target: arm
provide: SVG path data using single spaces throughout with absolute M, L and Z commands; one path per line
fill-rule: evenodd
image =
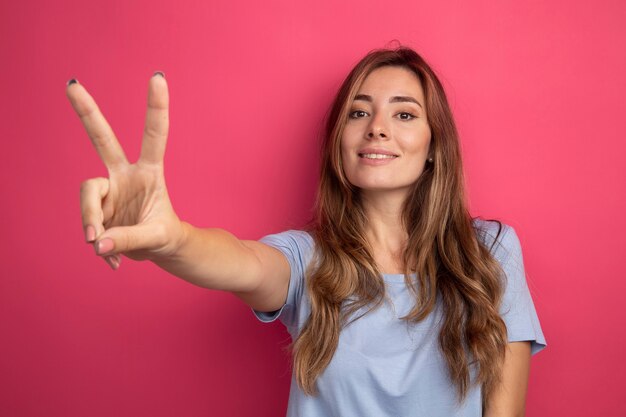
M 114 270 L 120 267 L 121 255 L 137 260 L 149 260 L 171 273 L 199 286 L 232 292 L 253 308 L 262 311 L 278 310 L 286 302 L 291 268 L 284 256 L 276 249 L 255 241 L 242 241 L 226 231 L 215 229 L 199 229 L 179 220 L 170 202 L 164 177 L 163 162 L 169 126 L 169 98 L 167 84 L 162 73 L 157 73 L 150 79 L 145 127 L 140 157 L 137 162 L 130 164 L 116 137 L 93 99 L 83 86 L 72 80 L 68 84 L 66 93 L 109 173 L 109 178 L 93 178 L 81 183 L 81 202 L 82 220 L 86 241 L 93 244 L 97 255 L 105 259 Z
M 230 233 L 221 229 L 200 229 L 182 221 L 183 237 L 180 245 L 170 256 L 153 261 L 161 268 L 193 284 L 206 288 L 231 292 L 257 311 L 274 311 L 280 309 L 285 302 L 289 286 L 290 266 L 282 253 L 276 249 L 262 243 L 250 240 L 240 240 Z
M 493 246 L 493 255 L 501 265 L 506 276 L 506 285 L 500 309 L 500 313 L 507 327 L 507 336 L 512 342 L 507 345 L 502 374 L 502 383 L 495 391 L 485 406 L 485 416 L 489 417 L 504 416 L 524 416 L 525 403 L 529 374 L 531 353 L 540 351 L 546 344 L 526 280 L 521 244 L 516 232 L 511 226 L 504 225 L 504 230 Z M 495 240 L 497 233 L 493 231 L 489 233 Z
M 502 382 L 496 389 L 489 400 L 484 411 L 484 417 L 523 417 L 525 413 L 525 403 L 529 374 L 531 353 L 530 342 L 525 341 L 521 342 L 513 342 L 508 344 L 506 355 L 502 371 Z

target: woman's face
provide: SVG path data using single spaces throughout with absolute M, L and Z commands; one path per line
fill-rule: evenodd
M 341 140 L 341 152 L 344 172 L 350 183 L 366 192 L 395 191 L 405 195 L 421 174 L 429 154 L 429 148 L 431 133 L 424 106 L 424 94 L 420 81 L 412 71 L 402 67 L 385 66 L 375 70 L 368 75 L 354 99 Z

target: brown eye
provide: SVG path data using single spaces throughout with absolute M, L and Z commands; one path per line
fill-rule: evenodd
M 402 120 L 411 120 L 415 118 L 415 117 L 413 114 L 405 112 L 402 112 L 398 114 L 398 117 Z
M 349 115 L 350 118 L 355 119 L 364 117 L 368 114 L 364 111 L 360 110 L 354 110 L 356 111 L 352 111 Z

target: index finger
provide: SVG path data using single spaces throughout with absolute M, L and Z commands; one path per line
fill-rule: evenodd
M 100 157 L 106 166 L 110 168 L 120 165 L 129 164 L 123 150 L 113 132 L 110 126 L 100 111 L 94 100 L 82 85 L 78 84 L 75 80 L 71 80 L 68 84 L 66 91 L 67 96 L 72 106 L 78 115 Z

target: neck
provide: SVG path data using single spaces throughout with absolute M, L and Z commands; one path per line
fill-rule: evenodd
M 402 209 L 406 193 L 378 193 L 370 191 L 362 194 L 362 202 L 367 221 L 365 228 L 365 234 L 374 256 L 384 273 L 402 273 L 402 254 L 407 241 L 408 235 L 402 223 Z

